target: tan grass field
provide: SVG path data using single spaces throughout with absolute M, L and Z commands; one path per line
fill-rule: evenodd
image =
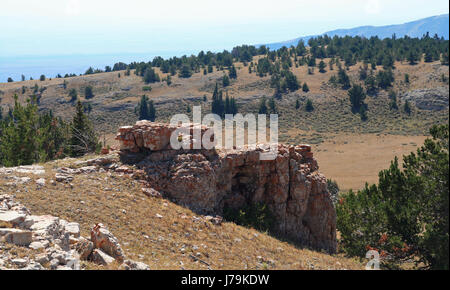
M 346 191 L 350 189 L 357 190 L 363 188 L 366 182 L 373 184 L 378 182 L 378 172 L 389 167 L 391 161 L 397 156 L 401 164 L 402 156 L 416 151 L 423 143 L 426 138 L 425 136 L 378 135 L 372 134 L 364 134 L 362 135 L 339 135 L 320 144 L 313 147 L 314 152 L 319 164 L 321 172 L 328 178 L 336 181 L 342 191 Z

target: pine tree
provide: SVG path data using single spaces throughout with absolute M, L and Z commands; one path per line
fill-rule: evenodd
M 305 109 L 307 112 L 311 112 L 315 109 L 314 108 L 312 100 L 308 99 L 307 98 L 306 107 L 305 105 Z
M 76 110 L 71 126 L 70 152 L 71 156 L 74 157 L 80 156 L 90 152 L 94 152 L 97 146 L 98 142 L 93 130 L 90 122 L 87 117 L 84 113 L 84 107 L 80 101 L 78 101 L 76 106 Z
M 269 99 L 268 103 L 270 111 L 271 114 L 275 114 L 277 113 L 276 102 L 275 104 L 275 100 L 273 97 Z
M 352 88 L 348 91 L 348 93 L 352 107 L 352 111 L 356 112 L 360 111 L 361 106 L 363 106 L 365 98 L 366 98 L 366 94 L 361 86 L 357 84 L 354 84 Z
M 302 87 L 302 91 L 306 93 L 309 92 L 309 88 L 306 82 L 305 82 Z
M 148 120 L 152 121 L 153 122 L 155 121 L 156 117 L 156 109 L 154 105 L 154 103 L 151 99 L 148 103 Z
M 409 115 L 411 114 L 411 106 L 408 100 L 406 100 L 403 107 L 404 112 Z
M 78 95 L 76 89 L 74 89 L 74 88 L 69 91 L 70 102 L 73 103 L 77 100 Z
M 182 78 L 190 78 L 192 75 L 191 68 L 188 64 L 184 64 L 181 68 L 179 76 Z
M 432 269 L 449 270 L 449 264 L 449 181 L 449 129 L 448 125 L 433 126 L 430 131 L 432 138 L 425 141 L 423 146 L 414 153 L 403 157 L 403 164 L 399 165 L 397 156 L 392 162 L 388 169 L 379 172 L 378 185 L 366 185 L 364 189 L 356 193 L 351 191 L 341 196 L 339 201 L 336 205 L 337 221 L 337 228 L 341 234 L 341 248 L 347 255 L 364 257 L 368 249 L 375 249 L 380 253 L 384 253 L 384 257 L 381 261 L 386 268 L 396 268 L 406 261 L 415 261 L 415 266 L 424 269 Z
M 351 87 L 350 83 L 350 79 L 348 75 L 347 74 L 344 69 L 340 68 L 338 72 L 338 82 L 342 85 L 342 89 L 346 90 L 350 88 Z
M 144 94 L 141 98 L 141 100 L 138 104 L 137 111 L 138 109 L 138 119 L 141 120 L 150 120 L 149 110 L 148 103 L 148 97 L 145 95 Z
M 326 69 L 326 65 L 324 61 L 322 59 L 319 63 L 319 71 L 320 73 L 324 73 L 326 72 L 325 67 Z
M 229 72 L 229 78 L 232 79 L 236 79 L 237 77 L 237 73 L 236 69 L 234 65 L 232 65 Z
M 260 102 L 259 109 L 259 114 L 267 114 L 268 110 L 266 105 L 266 101 L 265 97 L 263 97 Z
M 221 117 L 223 117 L 224 113 L 224 104 L 222 94 L 222 92 L 218 90 L 218 84 L 216 83 L 215 89 L 213 93 L 212 100 L 211 109 L 212 113 L 219 115 Z
M 222 79 L 223 88 L 224 87 L 226 87 L 230 85 L 230 77 L 229 79 L 228 75 L 225 74 Z
M 85 92 L 85 97 L 86 99 L 90 99 L 94 97 L 93 89 L 92 86 L 87 86 L 86 88 L 85 86 L 84 94 Z

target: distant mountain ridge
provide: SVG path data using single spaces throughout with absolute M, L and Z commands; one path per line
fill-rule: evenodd
M 364 26 L 348 29 L 339 29 L 326 32 L 320 35 L 327 35 L 331 37 L 336 36 L 363 36 L 369 38 L 373 36 L 377 36 L 382 39 L 392 37 L 393 33 L 398 37 L 402 37 L 406 35 L 410 37 L 421 37 L 428 32 L 432 36 L 437 33 L 439 37 L 444 37 L 445 39 L 449 39 L 449 14 L 442 14 L 444 15 L 433 16 L 402 24 L 382 26 Z M 266 44 L 271 50 L 275 50 L 284 46 L 289 47 L 292 45 L 296 45 L 302 39 L 306 42 L 311 38 L 319 35 L 312 35 L 310 36 L 305 36 L 290 40 L 281 42 Z

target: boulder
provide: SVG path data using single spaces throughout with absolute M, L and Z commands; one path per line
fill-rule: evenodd
M 94 244 L 90 241 L 83 239 L 77 243 L 75 248 L 79 255 L 81 260 L 88 260 L 88 259 L 92 252 L 94 248 Z
M 80 236 L 80 225 L 78 223 L 72 222 L 71 223 L 67 223 L 65 226 L 65 231 L 71 235 L 69 236 L 72 236 L 76 238 L 79 238 Z
M 0 222 L 3 222 L 11 224 L 14 226 L 17 226 L 25 220 L 26 215 L 22 213 L 20 213 L 16 211 L 11 211 L 1 212 L 0 210 Z
M 63 182 L 67 183 L 72 181 L 73 180 L 73 176 L 67 174 L 57 173 L 55 176 L 55 180 L 58 182 Z
M 100 249 L 120 262 L 123 262 L 124 258 L 124 254 L 122 249 L 116 237 L 113 236 L 112 233 L 101 224 L 97 224 L 92 228 L 91 233 L 91 240 L 93 243 L 95 249 Z
M 326 178 L 318 172 L 318 164 L 314 157 L 311 146 L 307 144 L 292 146 L 279 144 L 272 160 L 261 160 L 262 153 L 269 153 L 270 144 L 260 144 L 227 150 L 222 149 L 172 150 L 169 143 L 171 133 L 180 127 L 165 124 L 140 121 L 133 126 L 120 128 L 116 139 L 121 143 L 120 156 L 123 162 L 134 163 L 140 172 L 138 178 L 144 180 L 143 193 L 149 196 L 157 196 L 162 195 L 203 215 L 210 215 L 206 220 L 219 225 L 222 219 L 213 216 L 222 215 L 225 207 L 237 209 L 254 204 L 264 203 L 274 216 L 273 231 L 306 246 L 334 253 L 337 247 L 336 234 L 336 214 L 327 185 Z M 193 143 L 193 135 L 183 135 L 181 139 Z M 187 132 L 192 132 L 193 124 L 186 125 Z M 207 128 L 202 126 L 201 132 L 203 135 Z
M 32 241 L 32 233 L 33 232 L 24 230 L 16 229 L 0 229 L 0 236 L 4 236 L 4 238 L 5 242 L 6 242 L 20 246 L 28 246 Z
M 114 258 L 105 253 L 99 249 L 94 249 L 92 253 L 92 258 L 91 258 L 93 262 L 102 265 L 108 265 L 114 262 L 115 260 Z
M 128 270 L 150 270 L 150 267 L 146 264 L 141 262 L 130 260 L 125 260 L 121 266 L 121 269 Z

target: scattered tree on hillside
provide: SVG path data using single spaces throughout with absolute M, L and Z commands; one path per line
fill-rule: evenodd
M 237 73 L 236 69 L 234 65 L 232 65 L 229 72 L 229 78 L 232 79 L 236 79 L 237 77 Z
M 229 79 L 228 75 L 224 74 L 222 78 L 222 86 L 225 87 L 229 86 L 230 84 L 230 77 Z
M 306 82 L 305 82 L 302 87 L 302 91 L 306 93 L 309 92 L 309 88 Z
M 312 112 L 314 110 L 314 106 L 312 101 L 311 99 L 307 99 L 305 107 L 305 110 L 308 112 Z
M 146 84 L 158 82 L 160 81 L 159 75 L 156 73 L 154 69 L 149 67 L 149 68 L 146 69 L 143 76 L 143 79 Z
M 77 100 L 78 95 L 76 89 L 74 89 L 74 88 L 69 91 L 70 102 L 73 103 Z
M 326 65 L 324 61 L 322 60 L 320 61 L 318 66 L 319 70 L 320 73 L 324 73 L 326 72 L 325 67 L 326 69 Z
M 86 86 L 84 90 L 85 97 L 86 99 L 90 99 L 94 97 L 94 95 L 92 86 Z
M 364 105 L 364 101 L 366 97 L 366 94 L 364 90 L 361 85 L 355 84 L 354 84 L 350 90 L 349 89 L 348 93 L 352 107 L 352 111 L 355 112 L 359 112 L 362 105 L 363 106 Z
M 76 111 L 75 115 L 71 124 L 71 135 L 69 147 L 70 147 L 70 156 L 75 157 L 80 156 L 90 152 L 94 152 L 97 146 L 98 142 L 97 138 L 93 130 L 91 123 L 87 117 L 84 112 L 84 107 L 80 101 L 78 101 L 76 107 Z

